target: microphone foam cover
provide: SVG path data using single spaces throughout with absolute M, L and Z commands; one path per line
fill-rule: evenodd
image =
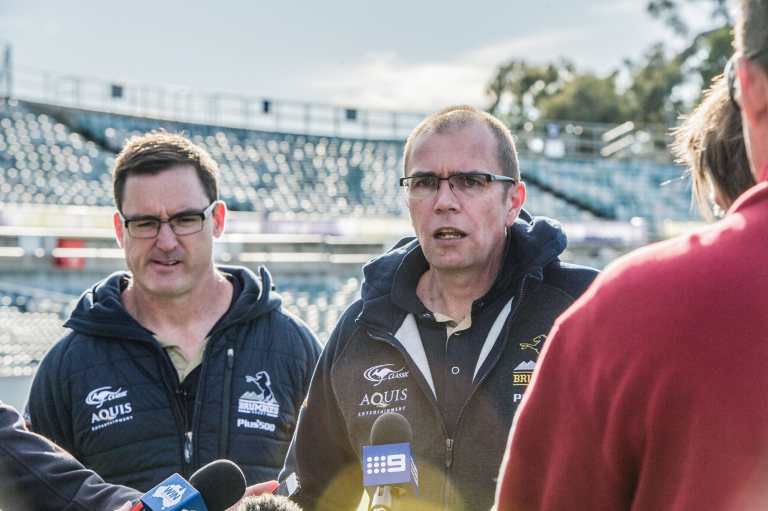
M 411 443 L 413 434 L 411 426 L 407 419 L 401 414 L 394 412 L 387 412 L 378 417 L 375 421 L 372 427 L 370 437 L 370 444 L 375 445 L 399 443 Z
M 239 501 L 244 495 L 246 488 L 246 481 L 242 470 L 232 460 L 220 459 L 207 464 L 192 474 L 189 481 L 193 487 L 199 491 L 209 511 L 224 511 Z

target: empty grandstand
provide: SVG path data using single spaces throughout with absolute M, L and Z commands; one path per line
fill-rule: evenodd
M 189 115 L 148 117 L 116 108 L 95 109 L 91 104 L 46 101 L 34 96 L 34 101 L 8 98 L 0 106 L 0 377 L 30 377 L 44 352 L 64 331 L 61 325 L 75 297 L 91 283 L 123 267 L 122 251 L 115 246 L 111 227 L 112 199 L 110 170 L 117 152 L 128 137 L 154 129 L 182 132 L 207 149 L 221 167 L 221 197 L 232 211 L 227 232 L 214 249 L 219 263 L 244 265 L 253 268 L 267 263 L 287 309 L 307 322 L 324 343 L 340 314 L 360 290 L 361 264 L 410 230 L 407 209 L 398 182 L 402 169 L 403 134 L 419 120 L 414 116 L 408 125 L 398 124 L 391 137 L 367 138 L 335 132 L 320 133 L 247 128 L 243 123 L 192 122 Z M 519 130 L 522 175 L 528 186 L 527 210 L 562 221 L 571 240 L 567 258 L 600 267 L 621 253 L 673 232 L 676 224 L 694 221 L 687 180 L 680 180 L 681 169 L 659 155 L 658 150 L 642 153 L 636 149 L 649 140 L 640 129 L 623 129 L 621 140 L 610 139 L 611 127 L 544 123 Z M 357 109 L 354 118 L 374 118 Z M 3 398 L 19 404 L 12 395 Z

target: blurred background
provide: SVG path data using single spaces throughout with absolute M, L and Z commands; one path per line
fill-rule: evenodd
M 306 321 L 325 343 L 340 313 L 359 295 L 362 264 L 412 230 L 399 184 L 405 135 L 430 111 L 462 102 L 490 111 L 505 121 L 517 138 L 529 212 L 558 219 L 570 237 L 566 260 L 602 267 L 628 250 L 681 233 L 703 222 L 692 205 L 689 175 L 668 155 L 669 131 L 699 101 L 704 84 L 721 72 L 731 52 L 731 7 L 723 0 L 478 1 L 453 7 L 437 1 L 343 2 L 183 2 L 77 3 L 0 0 L 0 400 L 23 407 L 32 375 L 48 347 L 65 333 L 62 325 L 80 292 L 125 264 L 113 237 L 110 168 L 127 137 L 157 128 L 184 133 L 210 152 L 221 167 L 222 197 L 232 212 L 226 233 L 214 249 L 219 263 L 269 268 L 286 307 Z

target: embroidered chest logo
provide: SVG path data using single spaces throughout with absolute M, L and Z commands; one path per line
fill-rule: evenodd
M 382 364 L 370 367 L 364 371 L 363 375 L 366 380 L 373 383 L 373 386 L 379 386 L 382 382 L 390 380 L 408 378 L 409 372 L 403 367 L 396 369 L 394 364 Z
M 131 402 L 127 401 L 128 391 L 121 387 L 115 390 L 110 386 L 105 386 L 91 390 L 87 395 L 85 399 L 86 404 L 95 408 L 92 412 L 91 421 L 91 430 L 92 432 L 117 424 L 133 420 L 133 411 Z
M 513 371 L 513 385 L 518 386 L 526 386 L 531 382 L 532 374 L 537 364 L 533 361 L 527 361 L 519 364 Z
M 540 353 L 540 349 L 543 347 L 542 343 L 546 340 L 547 336 L 545 335 L 539 335 L 528 342 L 519 343 L 520 349 L 523 350 L 530 349 L 534 351 L 538 354 Z
M 245 379 L 247 384 L 255 385 L 256 389 L 247 391 L 239 397 L 238 408 L 239 413 L 275 418 L 279 417 L 280 406 L 273 393 L 271 386 L 271 380 L 269 374 L 265 371 L 261 371 L 252 376 L 246 374 Z M 236 426 L 251 429 L 258 429 L 266 431 L 274 432 L 276 428 L 275 424 L 258 420 L 249 420 L 242 418 L 238 418 Z
M 356 415 L 360 417 L 367 416 L 376 416 L 388 412 L 403 412 L 406 408 L 406 402 L 408 398 L 408 387 L 397 388 L 384 391 L 366 392 L 362 395 L 358 406 L 361 410 Z

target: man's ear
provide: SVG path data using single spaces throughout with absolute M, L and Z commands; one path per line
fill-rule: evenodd
M 511 226 L 517 218 L 526 198 L 526 188 L 524 183 L 521 181 L 510 186 L 506 193 L 507 216 L 506 223 L 507 226 Z
M 125 228 L 121 216 L 116 210 L 113 216 L 113 222 L 115 234 L 116 241 L 119 247 L 123 249 L 123 238 L 125 234 Z
M 217 203 L 214 207 L 211 216 L 213 227 L 213 236 L 218 239 L 224 232 L 227 214 L 227 209 L 226 204 L 222 201 L 217 201 Z

